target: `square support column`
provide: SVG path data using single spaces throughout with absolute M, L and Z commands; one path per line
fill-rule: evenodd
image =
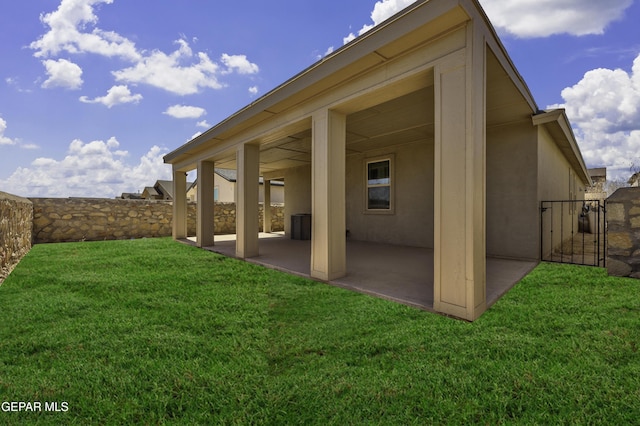
M 197 247 L 206 247 L 214 245 L 214 210 L 215 206 L 214 193 L 214 163 L 210 161 L 198 161 L 197 175 Z
M 264 179 L 263 183 L 264 189 L 264 196 L 263 219 L 263 232 L 268 233 L 272 232 L 272 226 L 271 203 L 271 189 L 270 180 Z
M 472 321 L 478 318 L 486 308 L 486 226 L 485 210 L 486 188 L 486 113 L 485 90 L 486 81 L 484 40 L 480 43 L 470 41 L 467 49 L 450 55 L 435 67 L 435 158 L 434 237 L 434 307 L 436 311 Z
M 311 269 L 310 273 L 312 277 L 328 281 L 339 278 L 346 275 L 346 198 L 345 180 L 346 170 L 346 116 L 330 110 L 323 110 L 313 114 L 312 135 L 312 232 Z
M 187 207 L 186 190 L 187 174 L 184 172 L 173 170 L 173 202 L 172 239 L 183 239 L 187 238 Z
M 246 144 L 241 146 L 237 149 L 237 179 L 236 188 L 237 192 L 236 203 L 236 256 L 239 258 L 246 258 L 258 256 L 259 252 L 258 246 L 259 236 L 259 146 Z

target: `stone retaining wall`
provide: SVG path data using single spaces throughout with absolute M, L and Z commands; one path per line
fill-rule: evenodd
M 235 203 L 227 203 L 215 202 L 214 227 L 214 232 L 217 234 L 232 234 L 236 233 L 236 207 Z M 272 231 L 284 231 L 284 207 L 280 205 L 271 205 Z M 261 233 L 263 230 L 263 225 L 264 205 L 260 203 L 259 210 L 259 229 Z M 190 230 L 190 235 L 195 235 L 195 226 L 192 234 Z M 195 209 L 194 211 L 194 218 L 195 216 Z
M 169 202 L 130 200 L 75 198 L 31 198 L 34 213 L 33 228 L 34 243 L 110 240 L 149 237 L 158 237 L 171 235 L 172 206 Z
M 620 188 L 608 199 L 606 204 L 608 229 L 607 236 L 607 268 L 609 275 L 618 276 L 627 276 L 640 279 L 640 187 L 637 188 Z
M 65 199 L 55 198 L 32 198 L 33 208 L 33 243 L 40 243 L 125 239 L 149 237 L 163 237 L 172 235 L 172 201 L 151 201 L 108 199 L 70 198 Z M 235 233 L 235 203 L 216 203 L 215 232 L 219 234 Z M 284 230 L 284 209 L 280 206 L 272 206 L 272 226 L 274 231 Z M 188 235 L 196 235 L 196 203 L 188 203 Z M 260 206 L 260 220 L 262 220 L 262 206 Z
M 0 192 L 0 284 L 12 269 L 31 248 L 32 240 L 32 231 L 33 209 L 32 203 L 27 199 Z

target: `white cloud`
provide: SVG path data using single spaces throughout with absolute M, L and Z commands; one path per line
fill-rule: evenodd
M 196 125 L 198 127 L 205 128 L 207 129 L 213 127 L 205 120 L 201 120 L 203 121 L 199 121 Z
M 3 145 L 16 145 L 16 141 L 4 135 L 7 128 L 7 121 L 0 117 L 0 146 Z
M 512 0 L 481 0 L 482 5 L 494 26 L 498 29 L 518 37 L 526 38 L 545 37 L 555 34 L 567 34 L 578 36 L 593 34 L 602 34 L 608 24 L 621 18 L 625 10 L 631 5 L 633 0 L 562 0 L 538 0 L 534 1 Z
M 334 46 L 330 46 L 323 54 L 317 54 L 316 56 L 316 60 L 321 60 L 322 58 L 327 56 L 335 51 L 335 47 Z M 343 43 L 346 44 L 357 36 L 350 34 L 350 36 L 343 39 Z
M 259 68 L 257 64 L 252 63 L 247 59 L 246 55 L 229 55 L 225 53 L 221 58 L 222 63 L 227 67 L 227 70 L 222 73 L 227 74 L 231 73 L 235 71 L 240 74 L 255 74 L 259 72 Z
M 49 31 L 36 41 L 31 43 L 30 47 L 36 51 L 35 56 L 39 57 L 56 56 L 62 52 L 75 53 L 91 53 L 109 57 L 119 57 L 130 60 L 139 60 L 140 54 L 136 48 L 134 43 L 114 32 L 102 30 L 96 27 L 90 32 L 81 31 L 96 24 L 98 20 L 94 10 L 97 5 L 113 3 L 113 0 L 62 0 L 57 10 L 53 12 L 41 15 L 40 19 L 45 26 L 49 27 Z
M 132 94 L 128 87 L 125 85 L 118 85 L 111 88 L 105 96 L 92 99 L 90 99 L 86 96 L 80 96 L 79 101 L 86 103 L 100 103 L 110 108 L 116 105 L 127 103 L 138 103 L 143 97 L 139 94 Z
M 381 0 L 376 3 L 372 12 L 371 13 L 371 18 L 374 23 L 365 25 L 359 30 L 357 35 L 352 33 L 343 39 L 345 44 L 353 40 L 358 36 L 363 34 L 378 25 L 385 20 L 404 9 L 415 2 L 417 0 Z M 332 51 L 332 48 L 328 49 Z
M 35 144 L 25 143 L 18 139 L 13 139 L 5 135 L 6 130 L 8 126 L 6 121 L 0 116 L 0 146 L 16 146 L 22 149 L 32 150 L 40 148 Z
M 134 65 L 113 72 L 116 81 L 127 83 L 144 83 L 180 95 L 194 94 L 204 89 L 220 89 L 226 86 L 217 80 L 219 76 L 233 73 L 244 74 L 254 74 L 260 71 L 258 65 L 250 62 L 245 55 L 222 55 L 221 59 L 222 65 L 211 60 L 205 52 L 194 53 L 185 39 L 175 41 L 179 46 L 177 50 L 169 54 L 156 50 L 149 52 L 138 49 L 132 41 L 112 31 L 107 31 L 97 27 L 98 19 L 96 9 L 101 5 L 112 4 L 115 0 L 62 0 L 56 11 L 42 15 L 41 20 L 48 30 L 43 36 L 29 45 L 36 57 L 54 57 L 62 53 L 75 54 L 93 54 L 110 58 L 118 58 L 129 62 Z M 53 86 L 59 80 L 50 78 L 45 84 Z M 76 88 L 79 76 L 76 77 Z
M 21 93 L 30 93 L 33 91 L 30 89 L 23 89 L 20 84 L 19 79 L 20 78 L 12 77 L 6 77 L 5 81 L 7 85 L 13 88 L 17 91 Z
M 343 44 L 346 44 L 350 42 L 356 38 L 357 37 L 354 33 L 350 33 L 349 35 L 343 38 Z M 334 49 L 332 45 L 331 47 L 326 51 L 332 53 Z M 325 55 L 325 57 L 327 53 L 328 54 L 327 52 Z
M 248 89 L 250 95 L 254 96 L 258 94 L 259 90 L 260 89 L 256 86 L 253 86 Z
M 119 81 L 130 83 L 143 83 L 181 95 L 185 95 L 198 93 L 203 88 L 219 89 L 225 86 L 218 81 L 219 65 L 211 61 L 205 53 L 198 53 L 196 62 L 185 66 L 184 63 L 188 61 L 193 62 L 194 55 L 186 40 L 178 40 L 179 48 L 169 55 L 157 50 L 153 51 L 150 55 L 144 57 L 132 67 L 113 72 L 114 77 Z
M 167 108 L 167 110 L 163 113 L 172 117 L 182 119 L 196 119 L 206 114 L 206 110 L 202 108 L 193 106 L 178 105 L 174 105 Z
M 632 4 L 633 0 L 561 0 L 481 0 L 482 5 L 492 23 L 497 29 L 518 37 L 528 38 L 541 37 L 564 33 L 576 36 L 603 33 L 607 25 L 623 16 L 625 10 Z M 356 34 L 351 33 L 342 40 L 346 44 L 412 4 L 417 0 L 381 0 L 376 2 L 371 15 L 372 23 L 364 25 Z M 330 53 L 331 49 L 324 56 Z
M 0 180 L 0 185 L 11 193 L 33 197 L 113 197 L 125 192 L 135 192 L 151 184 L 158 179 L 171 179 L 171 168 L 163 162 L 164 149 L 154 146 L 134 165 L 127 164 L 125 160 L 129 152 L 118 149 L 120 144 L 114 137 L 106 141 L 94 141 L 87 143 L 77 140 L 71 142 L 65 159 L 39 158 L 33 161 L 29 167 L 19 167 L 7 180 Z
M 629 168 L 633 164 L 637 166 L 640 161 L 640 54 L 633 63 L 631 73 L 621 69 L 597 69 L 587 72 L 580 82 L 571 87 L 565 88 L 562 93 L 565 104 L 551 106 L 565 108 L 574 128 L 586 163 L 591 167 L 606 166 L 611 177 L 628 179 Z
M 371 14 L 371 18 L 375 26 L 399 12 L 415 2 L 415 0 L 382 0 L 375 3 L 374 9 Z
M 42 85 L 43 88 L 49 88 L 60 87 L 72 89 L 78 89 L 83 85 L 82 75 L 83 71 L 80 66 L 68 60 L 64 59 L 53 60 L 49 59 L 42 62 L 46 69 L 46 72 L 49 77 Z

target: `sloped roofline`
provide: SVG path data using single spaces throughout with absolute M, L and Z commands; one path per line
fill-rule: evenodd
M 547 128 L 551 134 L 555 136 L 556 143 L 570 163 L 579 174 L 582 181 L 589 186 L 593 184 L 592 180 L 585 163 L 566 113 L 565 109 L 551 109 L 553 110 L 542 111 L 532 117 L 533 124 L 537 126 L 541 125 Z
M 348 65 L 357 61 L 379 48 L 368 46 L 366 41 L 378 38 L 391 26 L 399 20 L 406 20 L 409 24 L 409 17 L 417 10 L 431 5 L 443 7 L 443 3 L 448 1 L 451 6 L 448 10 L 462 7 L 468 20 L 473 18 L 469 14 L 469 6 L 475 9 L 491 33 L 502 58 L 506 60 L 507 71 L 532 109 L 532 114 L 539 110 L 526 83 L 517 70 L 500 39 L 478 0 L 419 0 L 348 43 L 342 46 L 249 104 L 183 145 L 164 156 L 164 162 L 171 164 L 179 162 L 182 156 L 197 150 L 220 135 L 240 124 L 257 116 L 276 104 L 326 78 Z M 415 28 L 411 27 L 405 30 L 407 34 Z M 386 45 L 394 40 L 384 40 Z

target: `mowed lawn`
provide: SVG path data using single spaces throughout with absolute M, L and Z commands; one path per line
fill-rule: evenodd
M 338 424 L 639 424 L 640 415 L 640 280 L 609 278 L 604 269 L 548 264 L 541 265 L 474 323 L 452 319 L 221 256 L 166 239 L 36 245 L 0 287 L 0 403 L 10 409 L 8 402 L 42 402 L 42 412 L 0 411 L 0 424 Z M 67 411 L 44 411 L 44 402 L 56 402 Z

